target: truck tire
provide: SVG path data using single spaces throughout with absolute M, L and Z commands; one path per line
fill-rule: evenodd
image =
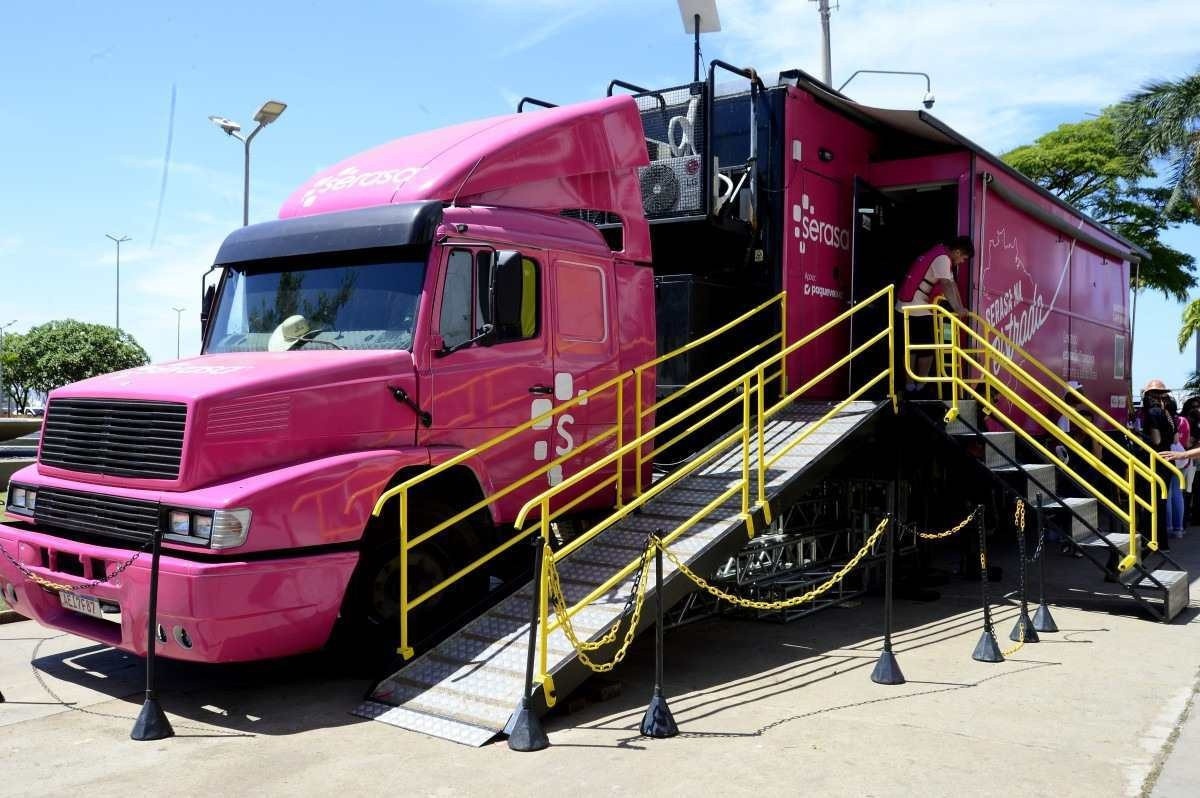
M 337 648 L 351 650 L 371 663 L 386 663 L 395 655 L 400 635 L 400 545 L 395 507 L 390 504 L 381 517 L 372 521 L 364 535 L 360 561 L 348 585 L 333 642 Z M 409 596 L 415 598 L 444 580 L 479 556 L 479 537 L 468 521 L 462 520 L 408 552 Z M 442 632 L 480 598 L 489 581 L 482 569 L 463 578 L 409 612 L 409 645 L 416 646 Z M 455 512 L 443 506 L 427 503 L 420 510 L 412 512 L 411 529 L 416 533 L 429 529 Z

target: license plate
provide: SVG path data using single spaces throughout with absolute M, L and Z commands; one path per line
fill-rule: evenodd
M 94 598 L 70 592 L 59 592 L 60 600 L 63 607 L 89 616 L 102 619 L 103 615 L 99 601 Z

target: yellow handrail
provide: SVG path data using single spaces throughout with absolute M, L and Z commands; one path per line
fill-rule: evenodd
M 952 394 L 950 416 L 956 415 L 959 391 L 971 396 L 1041 454 L 1087 489 L 1098 501 L 1127 523 L 1130 533 L 1130 552 L 1118 567 L 1123 571 L 1140 561 L 1140 542 L 1137 527 L 1137 507 L 1141 506 L 1149 512 L 1151 524 L 1149 549 L 1157 550 L 1157 504 L 1154 500 L 1155 484 L 1165 488 L 1162 477 L 1127 450 L 1115 444 L 1101 429 L 1021 367 L 978 332 L 938 305 L 924 305 L 904 309 L 905 350 L 911 351 L 951 352 L 951 376 L 926 377 L 914 375 L 906 361 L 909 377 L 920 382 L 949 382 Z M 1119 507 L 1102 491 L 1083 478 L 1020 425 L 999 410 L 991 398 L 992 391 L 999 393 L 1069 451 L 1126 494 L 1128 501 L 1126 508 Z M 1033 394 L 1098 442 L 1125 466 L 1126 473 L 1123 477 L 1063 430 L 1040 410 L 992 372 L 997 368 L 1002 369 Z M 911 344 L 909 322 L 910 314 L 914 309 L 939 314 L 941 323 L 950 323 L 953 334 L 949 343 Z M 1137 493 L 1137 476 L 1146 479 L 1151 493 L 1149 501 Z M 959 334 L 978 344 L 980 349 L 965 350 L 959 342 Z M 973 368 L 981 377 L 977 379 L 966 379 L 960 364 Z M 1035 359 L 1020 351 L 1050 376 L 1057 378 Z M 972 383 L 982 380 L 986 394 L 980 393 Z M 985 362 L 980 362 L 972 355 L 979 350 L 984 354 Z
M 531 534 L 533 529 L 522 529 L 520 522 L 512 535 L 416 597 L 409 596 L 407 559 L 409 552 L 467 518 L 583 453 L 613 440 L 618 455 L 601 458 L 603 465 L 617 464 L 614 474 L 589 487 L 584 493 L 541 518 L 543 526 L 609 487 L 615 489 L 617 509 L 625 505 L 624 463 L 631 447 L 625 444 L 626 381 L 635 380 L 631 413 L 635 421 L 635 438 L 640 444 L 648 438 L 640 433 L 645 419 L 652 411 L 778 342 L 786 342 L 785 292 L 763 302 L 703 336 L 579 394 L 524 422 L 421 472 L 380 494 L 371 513 L 379 517 L 388 501 L 398 497 L 400 536 L 400 652 L 406 659 L 414 653 L 409 643 L 408 615 L 414 609 L 488 563 Z M 516 436 L 554 423 L 552 419 L 607 392 L 615 392 L 615 417 L 611 425 L 602 428 L 568 452 L 537 467 L 417 535 L 411 534 L 409 513 L 411 492 L 417 487 L 452 468 L 463 465 Z M 642 379 L 646 371 L 712 341 L 777 304 L 781 308 L 780 330 L 710 372 L 646 408 L 644 401 Z M 642 493 L 642 469 L 652 452 L 645 454 L 639 448 L 636 460 L 636 494 Z M 656 428 L 653 435 L 678 424 L 677 418 Z M 692 405 L 691 412 L 713 403 L 703 400 Z M 707 418 L 711 419 L 726 409 L 724 405 Z M 588 476 L 599 469 L 588 468 Z M 695 425 L 680 435 L 693 431 Z
M 1082 393 L 1073 388 L 1060 376 L 976 312 L 968 312 L 968 317 L 977 322 L 989 336 L 994 336 L 1020 355 L 1054 383 L 1062 391 L 1076 398 L 1097 416 L 1122 434 L 1122 436 L 1146 453 L 1153 468 L 1165 468 L 1183 484 L 1185 480 L 1181 471 L 1171 462 L 1166 460 L 1151 446 Z M 1160 487 L 1163 492 L 1161 496 L 1166 497 L 1166 486 L 1163 482 Z
M 549 520 L 555 515 L 551 503 L 555 497 L 580 486 L 629 453 L 640 459 L 644 446 L 675 427 L 688 423 L 682 435 L 703 425 L 742 402 L 742 424 L 688 462 L 631 499 L 560 550 L 545 552 L 541 574 L 537 575 L 541 597 L 547 594 L 550 568 L 723 453 L 740 449 L 740 475 L 698 511 L 680 522 L 661 539 L 667 545 L 719 507 L 740 494 L 741 516 L 746 520 L 748 533 L 753 536 L 752 511 L 761 508 L 770 518 L 765 492 L 766 470 L 860 396 L 886 379 L 894 406 L 894 345 L 895 341 L 894 290 L 889 285 L 790 344 L 783 337 L 781 350 L 737 377 L 709 390 L 711 394 L 649 431 L 637 430 L 635 437 L 559 483 L 527 501 L 518 514 L 514 525 L 520 530 L 536 509 L 543 538 L 549 540 Z M 823 416 L 809 423 L 778 452 L 768 457 L 764 439 L 766 421 L 806 392 L 850 363 L 855 357 L 886 340 L 889 349 L 887 366 L 845 399 L 832 406 Z M 793 391 L 786 390 L 786 358 L 878 301 L 887 303 L 887 326 Z M 544 599 L 540 607 L 537 681 L 544 684 L 548 678 L 548 635 L 559 627 L 559 620 L 550 618 Z M 568 618 L 621 583 L 640 563 L 634 558 L 566 611 Z M 765 401 L 767 386 L 774 381 L 776 363 L 783 396 L 768 408 Z M 751 506 L 751 456 L 759 484 L 757 503 Z M 724 367 L 700 377 L 686 388 L 711 381 Z M 695 417 L 714 404 L 717 408 L 695 421 Z M 757 441 L 757 451 L 752 454 L 751 437 Z

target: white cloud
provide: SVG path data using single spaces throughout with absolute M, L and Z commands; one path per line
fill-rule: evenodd
M 835 87 L 858 69 L 920 70 L 931 74 L 937 102 L 933 113 L 992 151 L 1010 148 L 1041 133 L 1046 113 L 1065 113 L 1068 119 L 1118 100 L 1149 78 L 1171 75 L 1200 63 L 1196 48 L 1200 3 L 1158 0 L 1130 3 L 1123 0 L 1009 0 L 1005 2 L 965 2 L 958 0 L 843 0 L 832 16 L 832 57 Z M 797 66 L 819 76 L 820 26 L 815 4 L 795 0 L 721 0 L 723 31 L 710 43 L 735 61 L 752 61 L 764 71 Z M 918 108 L 925 88 L 919 77 L 860 75 L 845 91 L 866 104 L 905 108 Z
M 5 258 L 17 252 L 24 245 L 24 239 L 20 235 L 12 234 L 0 235 L 0 258 Z

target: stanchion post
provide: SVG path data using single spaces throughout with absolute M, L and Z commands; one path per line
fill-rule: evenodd
M 1042 505 L 1044 500 L 1040 492 L 1037 496 L 1037 504 L 1035 508 L 1035 515 L 1038 538 L 1041 548 L 1038 559 L 1039 575 L 1039 594 L 1038 601 L 1039 605 L 1032 622 L 1032 628 L 1038 632 L 1045 633 L 1053 633 L 1059 631 L 1046 603 L 1045 594 L 1045 544 Z
M 897 526 L 896 515 L 898 482 L 894 481 L 889 491 L 886 540 L 885 547 L 884 608 L 884 629 L 883 648 L 871 675 L 871 680 L 877 684 L 894 685 L 903 684 L 906 680 L 894 655 L 891 638 L 893 614 L 894 542 Z
M 985 513 L 981 505 L 975 518 L 979 541 L 981 591 L 983 610 L 983 631 L 973 653 L 973 659 L 982 662 L 1003 662 L 1004 658 L 995 639 L 990 610 L 990 600 L 988 588 L 989 578 L 986 551 L 986 534 Z
M 545 540 L 539 536 L 533 542 L 535 548 L 527 658 L 524 691 L 520 702 L 505 730 L 508 735 L 508 747 L 512 750 L 524 752 L 538 751 L 547 748 L 550 744 L 539 717 L 532 707 L 532 697 L 535 689 L 533 671 L 539 621 L 540 596 L 539 595 L 543 569 Z
M 157 642 L 157 609 L 158 585 L 162 531 L 158 529 L 153 533 L 147 626 L 146 677 L 145 700 L 131 732 L 131 739 L 138 741 L 158 740 L 174 736 L 174 731 L 156 696 L 154 678 Z
M 1023 519 L 1016 530 L 1018 542 L 1020 610 L 1017 620 L 1010 634 L 1010 639 L 1016 642 L 1033 643 L 1039 642 L 1038 636 L 1029 617 L 1027 595 L 1026 525 Z M 1038 499 L 1040 504 L 1040 493 Z
M 659 529 L 655 532 L 656 588 L 656 631 L 655 682 L 651 699 L 640 726 L 640 731 L 643 736 L 659 739 L 669 738 L 677 735 L 679 731 L 662 690 L 663 675 L 664 623 L 663 596 L 663 552 L 660 544 L 663 530 Z

